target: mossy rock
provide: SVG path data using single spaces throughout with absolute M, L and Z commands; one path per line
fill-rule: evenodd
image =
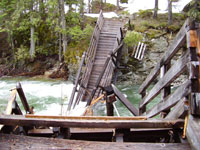
M 146 34 L 149 39 L 152 39 L 157 37 L 161 35 L 159 34 L 161 34 L 163 33 L 159 30 L 151 29 L 149 29 Z
M 139 25 L 135 25 L 135 31 L 143 33 L 149 29 L 145 26 Z
M 139 10 L 139 13 L 138 11 L 139 16 L 143 18 L 147 18 L 152 17 L 153 13 L 153 10 L 152 9 L 148 9 L 146 10 Z
M 171 32 L 176 32 L 180 30 L 180 26 L 178 25 L 171 25 L 167 27 L 167 31 L 170 33 Z

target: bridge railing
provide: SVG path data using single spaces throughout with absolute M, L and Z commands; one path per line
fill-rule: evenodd
M 199 33 L 199 27 L 197 23 L 191 22 L 187 19 L 184 24 L 167 50 L 161 59 L 147 77 L 139 89 L 139 93 L 141 94 L 142 98 L 140 102 L 139 107 L 140 115 L 144 115 L 148 117 L 153 117 L 160 114 L 162 118 L 178 118 L 184 115 L 185 111 L 184 107 L 189 103 L 192 105 L 189 109 L 196 109 L 190 112 L 197 113 L 200 109 L 192 103 L 200 104 L 200 100 L 199 96 L 200 91 L 199 80 L 200 76 L 199 65 L 200 48 Z M 171 85 L 176 83 L 178 80 L 179 84 L 178 88 L 172 88 Z M 179 78 L 181 75 L 185 77 L 184 79 Z M 160 98 L 159 102 L 155 99 L 156 98 Z M 177 56 L 179 58 L 177 61 Z
M 75 85 L 69 102 L 67 110 L 69 111 L 70 110 L 73 103 L 74 103 L 74 106 L 79 102 L 86 91 L 85 87 L 87 87 L 89 80 L 89 79 L 93 65 L 94 60 L 96 52 L 97 46 L 99 39 L 100 32 L 102 28 L 104 21 L 102 10 L 99 15 L 99 17 L 96 23 L 96 25 L 94 29 L 93 34 L 90 41 L 90 45 L 84 57 L 84 61 L 86 62 L 85 70 L 83 70 L 83 64 L 82 62 L 80 67 L 81 69 L 78 73 L 76 81 L 76 85 Z M 76 97 L 75 102 L 74 100 L 76 92 L 77 91 L 79 91 L 77 96 Z M 81 82 L 82 83 L 78 83 L 80 77 L 82 78 Z M 81 85 L 78 87 L 78 84 Z M 81 72 L 83 72 L 82 74 L 81 76 Z

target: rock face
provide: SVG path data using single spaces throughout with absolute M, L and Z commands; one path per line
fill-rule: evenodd
M 145 55 L 142 61 L 137 60 L 134 58 L 129 56 L 128 64 L 130 64 L 127 69 L 126 71 L 122 71 L 121 75 L 118 78 L 119 84 L 123 82 L 123 84 L 138 84 L 140 85 L 145 80 L 147 76 L 158 62 L 159 62 L 162 57 L 168 46 L 168 42 L 166 38 L 165 37 L 161 37 L 157 39 L 153 39 L 150 41 L 152 45 L 152 46 L 150 49 L 147 44 L 147 48 L 145 52 Z

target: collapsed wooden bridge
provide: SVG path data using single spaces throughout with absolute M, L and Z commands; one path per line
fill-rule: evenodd
M 186 21 L 166 52 L 158 63 L 148 76 L 139 89 L 142 98 L 138 109 L 128 100 L 124 96 L 112 83 L 114 71 L 118 66 L 117 58 L 120 56 L 120 50 L 123 45 L 123 36 L 121 28 L 123 23 L 104 19 L 101 12 L 97 22 L 88 52 L 83 55 L 73 91 L 69 102 L 68 111 L 74 108 L 81 101 L 87 102 L 87 108 L 100 100 L 106 99 L 107 116 L 80 116 L 76 117 L 70 116 L 38 116 L 33 114 L 27 102 L 21 86 L 17 86 L 17 88 L 12 90 L 12 96 L 8 104 L 6 115 L 0 115 L 1 132 L 0 135 L 0 147 L 4 147 L 4 149 L 12 149 L 10 148 L 21 149 L 27 147 L 27 149 L 95 149 L 129 149 L 133 150 L 140 149 L 170 149 L 174 150 L 191 149 L 200 149 L 200 100 L 199 96 L 200 90 L 200 35 L 200 25 L 193 21 L 186 20 Z M 122 102 L 133 115 L 129 117 L 117 117 L 113 116 L 113 102 L 120 99 Z M 16 91 L 19 94 L 23 105 L 26 111 L 26 115 L 23 115 L 16 101 Z M 180 76 L 184 76 L 184 80 L 179 81 L 179 86 L 172 89 L 172 85 L 180 79 Z M 28 136 L 10 135 L 1 133 L 23 134 Z M 152 103 L 155 97 L 159 97 L 160 101 Z M 42 136 L 48 137 L 52 137 L 55 139 L 39 138 Z M 148 86 L 154 85 L 150 91 Z M 38 137 L 29 137 L 31 136 L 40 136 Z M 11 106 L 15 103 L 15 107 Z M 132 142 L 130 143 L 122 143 L 124 142 Z M 151 105 L 151 107 L 146 106 Z

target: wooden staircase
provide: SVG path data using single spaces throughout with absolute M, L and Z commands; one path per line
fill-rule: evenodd
M 89 93 L 92 93 L 92 90 L 95 89 L 98 79 L 104 68 L 104 65 L 106 61 L 107 57 L 109 57 L 109 56 L 118 45 L 117 38 L 119 38 L 120 30 L 121 26 L 122 28 L 122 23 L 118 21 L 110 20 L 105 20 L 101 31 L 100 34 L 95 57 L 94 62 L 90 76 L 89 82 L 88 83 L 87 90 L 89 91 L 82 100 L 85 101 L 90 98 L 90 97 Z M 111 82 L 114 69 L 114 64 L 113 66 L 111 59 L 106 70 L 105 71 L 104 75 L 100 84 L 102 86 L 110 85 Z M 94 98 L 95 98 L 99 96 L 100 89 L 96 90 Z M 104 81 L 107 80 L 107 82 Z
M 102 93 L 102 89 L 99 87 L 105 87 L 112 84 L 111 83 L 115 66 L 113 63 L 113 59 L 117 60 L 115 59 L 117 55 L 116 49 L 120 49 L 122 46 L 122 39 L 123 37 L 121 27 L 122 29 L 123 23 L 118 20 L 108 19 L 104 19 L 102 12 L 101 12 L 97 22 L 90 42 L 90 46 L 86 54 L 86 56 L 82 57 L 82 59 L 78 73 L 76 78 L 76 82 L 70 99 L 68 107 L 68 112 L 71 108 L 71 106 L 75 107 L 80 101 L 84 101 L 87 102 L 87 105 L 90 105 L 91 101 L 96 98 Z M 86 63 L 85 69 L 81 69 L 83 68 L 84 60 Z M 82 74 L 81 76 L 81 72 L 83 72 Z

